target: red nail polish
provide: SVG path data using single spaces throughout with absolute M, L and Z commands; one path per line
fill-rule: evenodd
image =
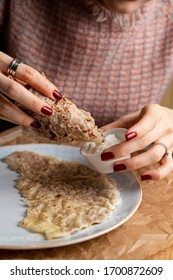
M 37 129 L 41 127 L 41 125 L 38 121 L 34 121 L 29 125 L 32 127 Z
M 58 100 L 58 101 L 62 99 L 62 95 L 59 91 L 55 90 L 54 89 L 53 94 L 54 98 Z
M 125 135 L 127 141 L 128 141 L 136 137 L 137 135 L 137 133 L 135 132 L 131 132 L 127 134 L 126 133 L 126 137 Z
M 152 176 L 150 175 L 142 175 L 141 178 L 142 181 L 149 180 L 153 179 L 152 178 Z
M 126 164 L 118 164 L 113 166 L 114 172 L 122 171 L 127 169 L 125 165 Z
M 53 112 L 52 109 L 46 106 L 43 106 L 41 110 L 42 113 L 46 115 L 52 115 Z
M 114 158 L 114 154 L 111 152 L 104 152 L 106 153 L 102 153 L 101 156 L 101 160 L 104 161 L 109 160 Z

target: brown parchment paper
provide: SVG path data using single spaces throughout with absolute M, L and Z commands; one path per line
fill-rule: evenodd
M 173 245 L 173 172 L 163 179 L 158 181 L 147 181 L 141 182 L 142 192 L 143 190 L 143 196 L 141 204 L 136 212 L 130 219 L 117 229 L 110 232 L 100 237 L 88 241 L 73 245 L 57 248 L 33 250 L 0 250 L 0 259 L 50 259 L 73 260 L 108 260 L 112 259 L 119 260 L 128 259 L 126 260 L 135 259 L 145 259 L 152 255 Z M 141 170 L 135 173 L 140 182 L 139 174 L 143 171 Z M 21 143 L 23 142 L 18 139 L 17 141 Z

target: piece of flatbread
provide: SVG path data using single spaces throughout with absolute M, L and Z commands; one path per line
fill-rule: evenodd
M 38 120 L 41 125 L 40 129 L 36 129 L 29 127 L 23 127 L 23 132 L 30 136 L 43 137 L 50 140 L 55 142 L 58 144 L 70 144 L 74 141 L 87 142 L 92 142 L 99 143 L 103 142 L 103 138 L 102 132 L 95 124 L 95 122 L 90 113 L 80 109 L 73 103 L 71 101 L 64 97 L 59 101 L 50 99 L 41 94 L 37 91 L 31 87 L 30 91 L 48 104 L 49 104 L 53 111 L 53 114 L 50 116 L 43 116 L 25 108 L 21 105 L 20 108 L 30 115 L 36 120 Z
M 27 206 L 27 211 L 26 215 L 19 225 L 33 232 L 43 233 L 46 239 L 52 239 L 67 236 L 84 228 L 90 227 L 91 225 L 101 223 L 105 221 L 120 202 L 120 195 L 116 185 L 115 181 L 83 164 L 77 161 L 73 161 L 59 160 L 55 158 L 41 155 L 27 151 L 15 152 L 3 159 L 13 171 L 14 170 L 20 174 L 16 184 L 18 190 L 25 199 Z

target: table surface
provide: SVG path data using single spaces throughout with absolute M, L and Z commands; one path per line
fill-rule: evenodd
M 0 133 L 0 146 L 12 145 L 21 144 L 34 143 L 34 140 L 29 139 L 25 136 L 22 135 L 20 127 L 16 127 L 12 128 Z M 145 259 L 156 260 L 161 260 L 165 259 L 168 260 L 172 260 L 173 258 L 173 246 L 170 246 L 164 250 L 157 253 L 158 254 L 151 255 L 147 258 Z M 15 259 L 16 257 L 16 253 L 12 250 L 13 251 L 7 250 L 0 250 L 0 255 L 1 259 Z M 30 255 L 29 251 L 25 251 L 27 252 L 22 251 L 24 257 L 20 257 L 20 255 L 19 254 L 19 258 L 25 258 L 28 253 L 29 258 L 33 259 L 32 258 L 32 255 Z M 40 259 L 40 252 L 39 250 L 35 250 L 34 255 L 34 259 L 37 259 L 37 251 L 38 253 L 38 259 Z M 51 259 L 51 254 L 49 254 L 47 258 L 50 259 Z M 55 259 L 55 255 L 54 255 L 52 259 Z M 43 259 L 45 258 L 42 255 Z

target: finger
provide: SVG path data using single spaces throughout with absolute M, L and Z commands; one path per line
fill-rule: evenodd
M 19 65 L 16 73 L 16 77 L 21 80 L 29 84 L 34 88 L 46 96 L 52 99 L 56 98 L 54 99 L 60 100 L 62 97 L 62 95 L 54 84 L 49 81 L 45 76 L 45 75 L 40 74 L 38 71 L 31 67 L 22 63 L 22 64 Z
M 4 73 L 5 74 L 7 73 L 8 67 L 12 61 L 13 59 L 12 57 L 0 51 L 0 72 Z
M 39 123 L 35 122 L 35 120 L 22 111 L 7 99 L 4 96 L 0 95 L 0 113 L 1 111 L 0 118 L 19 125 L 30 126 L 35 127 L 35 128 L 39 127 Z
M 126 159 L 122 161 L 117 161 L 115 165 L 114 163 L 114 171 L 120 171 L 119 169 L 119 165 L 123 164 L 124 165 L 123 168 L 129 170 L 135 170 L 160 162 L 160 161 L 165 153 L 165 148 L 159 145 L 153 145 L 151 148 L 144 152 L 134 156 L 128 159 Z
M 20 63 L 17 68 L 15 76 L 15 80 L 19 80 L 29 84 L 34 88 L 46 96 L 52 99 L 56 98 L 55 99 L 59 100 L 63 97 L 57 88 L 57 87 L 48 80 L 47 81 L 46 77 L 33 68 L 23 63 Z M 0 68 L 2 72 L 2 73 L 7 74 L 8 69 L 13 59 L 13 58 L 1 52 L 0 53 Z
M 167 176 L 169 173 L 173 171 L 173 164 L 172 153 L 167 156 L 164 156 L 162 159 L 158 168 L 152 170 L 146 171 L 145 172 L 141 174 L 141 179 L 142 181 L 150 179 L 155 180 L 160 180 Z
M 30 92 L 23 86 L 15 81 L 7 77 L 0 73 L 0 82 L 1 80 L 0 87 L 0 91 L 12 99 L 16 101 L 35 112 L 42 115 L 47 114 L 45 115 L 50 115 L 52 114 L 52 110 L 50 106 L 45 102 Z
M 0 119 L 13 123 L 16 124 L 18 123 L 16 123 L 12 120 L 10 118 L 4 117 L 1 113 L 0 115 Z
M 168 148 L 171 149 L 172 145 L 173 131 L 171 130 L 167 131 L 167 132 L 166 136 L 163 137 L 162 135 L 165 130 L 164 124 L 160 122 L 160 126 L 157 126 L 153 129 L 141 137 L 137 138 L 139 137 L 134 138 L 132 141 L 127 141 L 121 142 L 121 143 L 104 150 L 103 154 L 104 153 L 111 152 L 115 155 L 115 158 L 120 158 L 132 153 L 146 149 L 152 143 L 158 142 L 167 143 Z M 163 146 L 162 149 L 164 150 Z
M 154 129 L 157 125 L 160 126 L 160 123 L 162 114 L 158 114 L 158 109 L 160 113 L 160 111 L 162 107 L 158 105 L 154 104 L 149 104 L 151 105 L 148 105 L 143 108 L 139 117 L 135 124 L 127 130 L 126 134 L 126 138 L 127 140 L 131 140 L 133 138 L 139 138 L 143 136 Z M 136 135 L 133 134 L 136 133 Z M 134 137 L 131 137 L 132 136 Z

